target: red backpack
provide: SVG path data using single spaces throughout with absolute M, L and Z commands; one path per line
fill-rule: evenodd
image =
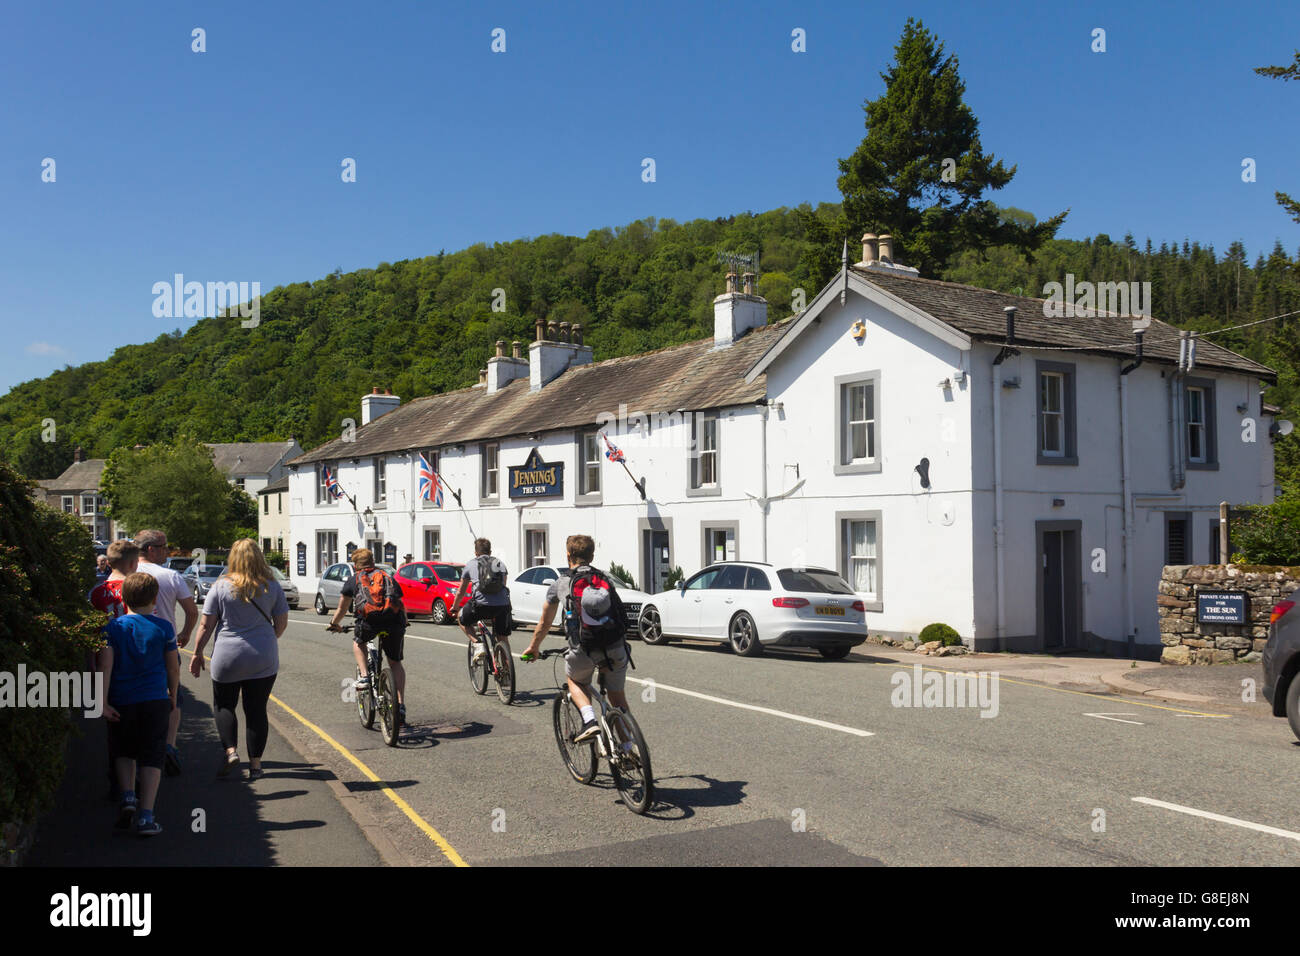
M 401 616 L 405 613 L 397 583 L 385 572 L 372 568 L 355 573 L 356 592 L 353 601 L 353 609 L 356 616 L 361 619 L 365 619 L 373 615 L 386 616 L 392 615 Z

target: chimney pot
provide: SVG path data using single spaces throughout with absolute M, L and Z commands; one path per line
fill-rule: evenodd
M 862 238 L 863 256 L 863 263 L 869 265 L 876 261 L 878 257 L 877 236 L 873 233 L 865 233 Z
M 521 359 L 521 341 L 516 340 L 512 342 L 512 357 L 516 359 Z
M 738 291 L 738 275 L 733 271 L 729 271 L 726 275 L 726 293 L 733 294 Z
M 553 321 L 547 321 L 547 334 L 546 338 L 552 341 L 557 340 L 558 332 L 557 323 Z
M 487 369 L 482 367 L 479 371 L 479 385 L 486 385 L 487 381 Z
M 570 342 L 570 323 L 566 321 L 560 322 L 560 341 L 567 343 Z
M 583 331 L 581 323 L 575 323 L 572 328 L 572 343 L 580 346 L 583 345 Z
M 746 272 L 743 276 L 743 290 L 746 295 L 753 295 L 756 276 L 751 272 Z
M 892 235 L 888 234 L 882 234 L 878 237 L 879 241 L 879 257 L 882 262 L 893 263 Z
M 498 339 L 495 344 L 495 357 L 503 357 L 504 355 L 505 341 Z
M 373 387 L 372 388 L 372 393 L 370 394 L 379 394 L 379 389 L 377 386 Z
M 545 320 L 540 317 L 536 321 L 536 341 L 543 341 L 545 338 Z

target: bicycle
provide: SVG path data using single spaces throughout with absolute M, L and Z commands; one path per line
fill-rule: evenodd
M 630 811 L 643 815 L 654 801 L 654 782 L 649 750 L 639 726 L 631 714 L 612 705 L 606 696 L 604 675 L 598 671 L 598 691 L 585 684 L 584 689 L 594 704 L 598 704 L 597 719 L 600 733 L 589 741 L 577 742 L 573 739 L 580 731 L 583 723 L 580 711 L 573 699 L 566 680 L 557 672 L 558 663 L 552 666 L 559 692 L 553 707 L 553 723 L 556 741 L 566 768 L 577 782 L 589 786 L 596 776 L 600 757 L 606 757 L 621 800 Z M 550 648 L 537 655 L 538 660 L 565 654 L 566 648 Z
M 492 627 L 482 620 L 475 622 L 475 631 L 479 641 L 485 643 L 488 652 L 476 662 L 474 658 L 474 644 L 469 644 L 467 650 L 467 664 L 470 682 L 476 694 L 485 695 L 490 675 L 495 680 L 498 699 L 508 706 L 513 700 L 515 692 L 515 675 L 513 659 L 506 647 L 497 641 Z
M 357 691 L 358 716 L 363 727 L 369 729 L 374 725 L 375 717 L 379 717 L 382 737 L 388 746 L 396 747 L 401 725 L 401 717 L 391 670 L 383 664 L 382 640 L 387 636 L 387 631 L 378 631 L 367 644 L 366 649 L 370 680 L 368 688 Z M 344 633 L 354 631 L 355 624 L 340 625 L 339 631 Z M 356 670 L 356 680 L 362 679 L 359 666 Z

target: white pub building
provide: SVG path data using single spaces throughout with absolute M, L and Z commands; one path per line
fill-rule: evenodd
M 563 563 L 566 535 L 587 532 L 597 541 L 596 565 L 622 564 L 644 591 L 660 591 L 673 567 L 689 575 L 712 561 L 734 559 L 837 569 L 865 600 L 870 633 L 913 636 L 929 622 L 948 623 L 976 650 L 1082 648 L 1155 658 L 1160 652 L 1155 593 L 1162 565 L 1216 561 L 1218 503 L 1270 502 L 1273 498 L 1272 409 L 1261 402 L 1261 381 L 1275 381 L 1274 371 L 1204 340 L 1191 347 L 1185 333 L 1154 319 L 1139 341 L 1132 318 L 1105 313 L 1049 319 L 1043 301 L 928 279 L 892 262 L 889 236 L 865 236 L 862 262 L 848 263 L 798 316 L 770 324 L 752 274 L 728 274 L 710 339 L 595 363 L 579 328 L 539 326 L 526 358 L 500 341 L 477 386 L 407 402 L 379 390 L 362 398 L 360 428 L 289 461 L 290 570 L 308 602 L 324 569 L 364 545 L 387 558 L 465 562 L 482 535 L 514 573 L 532 564 Z M 418 494 L 422 454 L 450 488 L 440 509 Z M 601 432 L 626 455 L 626 466 L 607 460 Z M 333 498 L 325 485 L 327 467 L 349 498 Z

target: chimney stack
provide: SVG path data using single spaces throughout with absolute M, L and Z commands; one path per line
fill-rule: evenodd
M 752 329 L 765 325 L 767 321 L 767 301 L 754 293 L 755 273 L 744 273 L 744 292 L 740 291 L 738 281 L 739 277 L 734 270 L 726 273 L 727 291 L 714 299 L 715 327 L 715 348 L 729 346 Z
M 394 395 L 386 388 L 382 391 L 377 387 L 373 387 L 370 394 L 363 396 L 361 401 L 362 425 L 366 425 L 400 406 L 400 398 Z

